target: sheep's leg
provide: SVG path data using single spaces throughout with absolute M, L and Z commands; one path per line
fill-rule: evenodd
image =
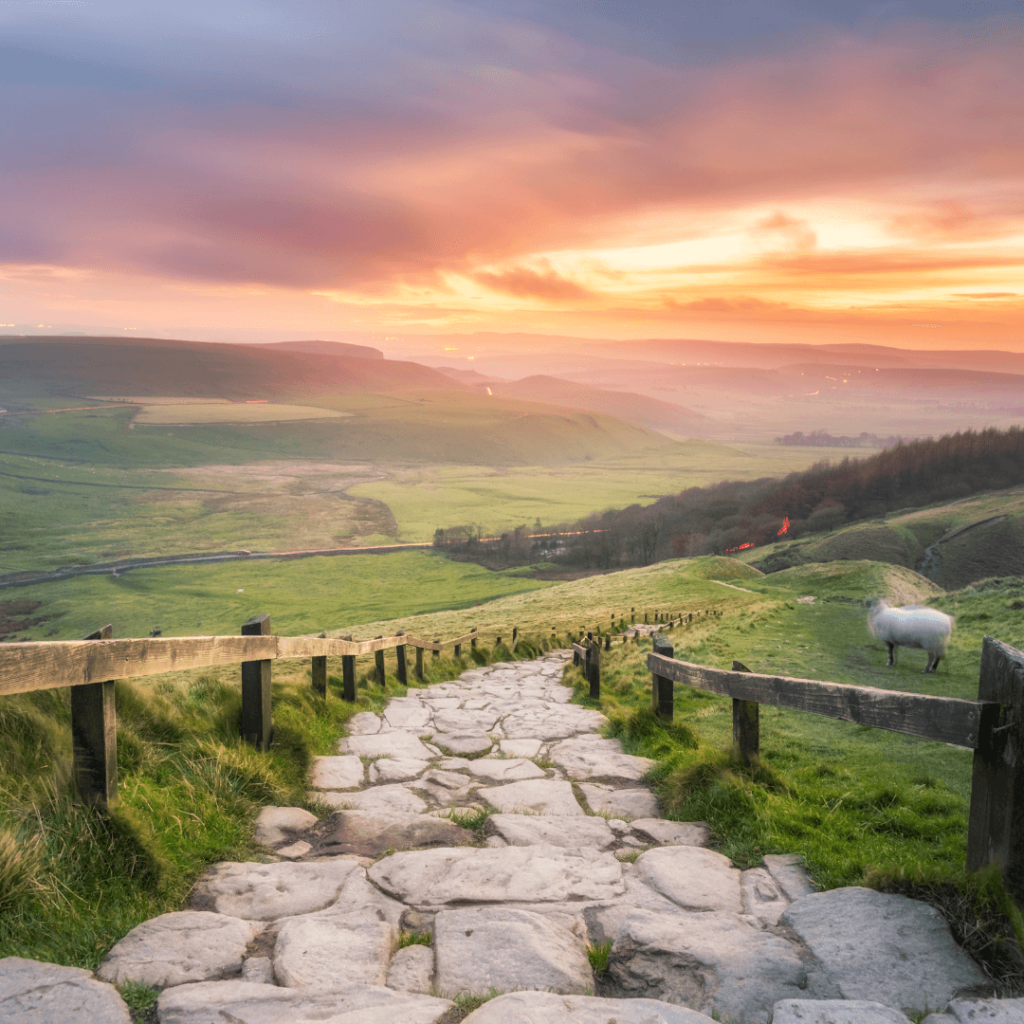
M 941 656 L 937 656 L 930 654 L 929 655 L 928 663 L 923 673 L 935 673 L 939 662 L 941 660 Z
M 888 654 L 887 667 L 896 665 L 895 655 L 896 649 L 896 644 L 887 641 Z

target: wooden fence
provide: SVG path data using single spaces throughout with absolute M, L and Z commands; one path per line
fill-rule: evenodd
M 733 743 L 737 757 L 749 764 L 759 755 L 759 705 L 766 704 L 785 707 L 971 749 L 974 753 L 966 864 L 969 871 L 997 864 L 1011 889 L 1018 893 L 1024 892 L 1024 652 L 986 636 L 982 648 L 978 700 L 966 700 L 754 673 L 735 660 L 731 672 L 676 660 L 669 640 L 657 634 L 646 664 L 652 674 L 652 706 L 661 719 L 672 720 L 675 682 L 733 698 Z
M 358 642 L 349 637 L 303 636 L 272 636 L 269 615 L 259 615 L 242 624 L 241 635 L 170 638 L 114 639 L 109 624 L 81 641 L 22 642 L 0 645 L 0 696 L 61 687 L 71 687 L 73 776 L 80 799 L 105 807 L 117 798 L 115 680 L 148 677 L 170 672 L 232 664 L 241 664 L 242 737 L 265 751 L 271 739 L 271 662 L 283 658 L 311 658 L 312 689 L 327 696 L 327 657 L 341 656 L 343 670 L 342 699 L 356 700 L 355 658 L 374 653 L 377 682 L 385 684 L 384 651 L 395 650 L 397 679 L 407 684 L 406 647 L 416 649 L 415 675 L 423 680 L 423 651 L 430 651 L 435 659 L 447 647 L 458 657 L 465 643 L 476 649 L 478 641 L 492 639 L 496 647 L 510 637 L 509 647 L 513 652 L 519 641 L 518 629 L 482 632 L 476 629 L 449 640 L 419 638 L 405 632 Z

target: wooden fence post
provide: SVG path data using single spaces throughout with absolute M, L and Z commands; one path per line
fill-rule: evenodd
M 471 648 L 476 650 L 477 642 L 477 637 L 472 635 L 471 640 Z M 477 627 L 473 627 L 470 632 L 474 634 L 477 632 Z
M 601 645 L 599 640 L 593 640 L 588 647 L 588 675 L 590 686 L 590 697 L 594 699 L 600 699 L 600 659 Z
M 609 652 L 611 648 L 611 631 L 605 635 L 605 644 L 604 649 Z
M 424 677 L 423 666 L 423 649 L 417 645 L 416 650 L 416 655 L 415 674 L 420 681 L 423 681 Z
M 1019 898 L 1024 894 L 1024 652 L 986 636 L 983 641 L 978 700 L 998 702 L 1002 708 L 984 708 L 979 727 L 978 742 L 974 755 L 966 866 L 972 872 L 990 864 L 998 865 L 1009 890 Z
M 397 676 L 398 680 L 401 685 L 407 685 L 406 645 L 404 643 L 396 646 L 397 672 Z M 399 630 L 396 636 L 404 636 L 404 630 Z
M 385 670 L 384 651 L 382 649 L 374 652 L 375 656 L 375 669 L 378 682 L 381 687 L 385 687 Z M 374 639 L 384 639 L 382 634 Z
M 343 677 L 343 699 L 351 703 L 356 700 L 355 663 L 356 655 L 342 655 Z M 341 639 L 352 642 L 353 638 L 352 633 L 341 637 Z
M 115 683 L 111 680 L 70 687 L 73 752 L 73 779 L 78 796 L 85 803 L 105 809 L 117 800 L 117 791 Z M 83 638 L 87 640 L 101 640 L 112 639 L 112 625 L 107 625 Z
M 271 660 L 245 661 L 241 666 L 242 694 L 242 716 L 241 731 L 243 739 L 264 751 L 269 748 L 272 730 L 271 695 Z M 241 635 L 271 635 L 270 615 L 264 614 L 251 618 L 241 626 Z
M 747 765 L 756 764 L 759 758 L 759 702 L 734 698 L 732 702 L 733 720 L 733 748 L 734 756 Z M 743 663 L 733 660 L 732 671 L 747 673 L 751 671 Z
M 461 657 L 461 644 L 454 644 L 454 657 L 457 658 Z
M 652 707 L 658 718 L 667 721 L 672 721 L 674 713 L 674 682 L 669 678 L 652 674 Z M 665 637 L 656 633 L 653 636 L 653 653 L 670 658 L 674 658 L 674 648 Z
M 313 656 L 311 659 L 311 688 L 322 697 L 326 698 L 327 694 L 327 656 Z M 317 634 L 321 638 L 326 638 L 326 631 Z
M 432 650 L 432 659 L 438 659 L 440 656 L 440 651 L 436 648 Z M 436 637 L 432 640 L 434 644 L 440 644 L 440 638 Z

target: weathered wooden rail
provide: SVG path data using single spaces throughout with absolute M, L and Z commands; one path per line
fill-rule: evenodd
M 652 674 L 652 707 L 661 718 L 671 721 L 674 711 L 674 682 L 733 698 L 733 741 L 736 757 L 749 764 L 759 757 L 759 705 L 770 704 L 967 748 L 974 751 L 966 865 L 969 871 L 996 864 L 1013 892 L 1024 892 L 1024 652 L 989 637 L 984 637 L 977 701 L 754 673 L 737 661 L 730 672 L 674 659 L 670 641 L 657 635 L 646 663 Z
M 374 653 L 377 682 L 385 684 L 384 651 L 395 650 L 397 681 L 407 684 L 406 647 L 416 649 L 415 676 L 423 680 L 423 650 L 429 650 L 435 658 L 447 647 L 458 657 L 465 643 L 476 649 L 478 641 L 492 639 L 496 647 L 511 636 L 509 647 L 513 652 L 519 641 L 518 629 L 493 631 L 473 630 L 457 638 L 429 640 L 401 632 L 364 641 L 320 636 L 272 636 L 269 616 L 261 614 L 242 624 L 241 635 L 170 638 L 114 639 L 109 625 L 80 641 L 23 642 L 0 645 L 0 696 L 69 686 L 71 697 L 74 781 L 81 800 L 105 807 L 117 798 L 115 680 L 151 677 L 169 672 L 241 664 L 242 714 L 241 735 L 264 751 L 269 745 L 272 731 L 271 663 L 279 659 L 311 658 L 311 686 L 321 695 L 327 697 L 327 657 L 342 657 L 342 698 L 350 702 L 356 699 L 355 657 Z

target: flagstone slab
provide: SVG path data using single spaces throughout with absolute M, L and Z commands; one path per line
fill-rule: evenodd
M 382 758 L 370 764 L 369 771 L 369 780 L 371 784 L 381 784 L 405 781 L 419 777 L 429 768 L 430 762 L 424 760 L 404 758 Z
M 956 999 L 950 1002 L 943 1015 L 928 1015 L 921 1024 L 948 1024 L 1024 1024 L 1024 998 L 1009 998 L 1005 999 Z
M 620 863 L 611 855 L 591 848 L 568 850 L 547 845 L 524 847 L 442 849 L 397 853 L 374 864 L 367 872 L 369 879 L 383 891 L 407 904 L 423 907 L 469 902 L 492 903 L 513 901 L 528 903 L 584 899 L 597 900 L 614 899 L 625 891 Z
M 650 999 L 612 999 L 597 997 L 535 992 L 517 992 L 503 995 L 489 1001 L 465 1018 L 463 1024 L 612 1024 L 709 1024 L 713 1019 L 689 1008 Z
M 251 921 L 212 912 L 182 911 L 158 916 L 135 927 L 111 948 L 96 972 L 100 980 L 116 984 L 133 981 L 160 988 L 191 982 L 217 980 L 239 975 L 247 946 L 262 928 Z
M 313 849 L 313 855 L 318 857 L 348 854 L 376 858 L 391 850 L 398 851 L 450 846 L 463 846 L 473 841 L 474 834 L 445 819 L 416 813 L 398 813 L 386 811 L 343 811 L 335 812 L 325 821 Z
M 274 953 L 275 976 L 280 985 L 290 988 L 340 989 L 358 985 L 383 985 L 386 979 L 392 944 L 396 938 L 394 928 L 371 913 L 334 916 L 297 917 L 285 922 L 278 932 Z
M 539 739 L 503 739 L 500 743 L 501 752 L 511 758 L 535 758 L 539 755 L 542 744 Z
M 765 867 L 771 874 L 789 900 L 794 901 L 817 891 L 817 887 L 807 873 L 802 856 L 798 854 L 786 854 L 782 855 L 765 855 L 763 859 Z
M 651 997 L 686 1004 L 709 1014 L 716 1011 L 721 1018 L 751 1024 L 768 1024 L 774 1004 L 784 998 L 801 998 L 811 995 L 838 995 L 836 991 L 808 992 L 808 974 L 795 945 L 738 915 L 726 913 L 682 913 L 670 915 L 634 908 L 623 917 L 615 935 L 604 984 L 618 995 Z
M 476 778 L 498 783 L 520 781 L 545 777 L 546 772 L 528 759 L 496 758 L 481 758 L 467 762 L 466 770 Z
M 374 735 L 380 732 L 382 727 L 382 719 L 372 712 L 360 712 L 353 715 L 346 723 L 346 728 L 349 736 Z
M 302 808 L 269 806 L 261 809 L 256 819 L 255 828 L 255 838 L 257 843 L 272 848 L 278 847 L 292 843 L 309 828 L 317 822 L 316 816 Z
M 646 844 L 698 846 L 708 846 L 710 831 L 706 822 L 677 822 L 656 818 L 634 819 L 628 827 L 632 834 Z
M 909 1013 L 944 1005 L 963 991 L 986 986 L 985 975 L 952 939 L 947 923 L 938 910 L 922 902 L 861 887 L 848 887 L 807 895 L 795 901 L 780 918 L 780 923 L 792 928 L 821 963 L 823 972 L 846 999 L 870 999 Z
M 789 906 L 790 902 L 772 875 L 765 868 L 754 868 L 742 872 L 740 882 L 744 913 L 750 914 L 771 925 L 775 925 L 781 915 Z
M 774 1008 L 773 1024 L 911 1024 L 909 1018 L 901 1012 L 874 1001 L 862 1000 L 824 1000 L 788 999 L 777 1002 Z
M 639 878 L 682 908 L 689 911 L 724 911 L 741 914 L 740 871 L 734 867 L 728 857 L 701 847 L 676 846 L 648 850 L 636 860 L 634 868 Z
M 641 788 L 615 789 L 606 785 L 595 783 L 579 783 L 580 789 L 591 811 L 596 814 L 609 815 L 619 818 L 632 819 L 648 819 L 657 815 L 659 810 L 656 797 L 649 789 Z
M 226 981 L 177 986 L 162 993 L 157 1004 L 160 1024 L 322 1024 L 435 1024 L 454 1006 L 450 1001 L 426 995 L 399 992 L 382 986 L 356 987 L 334 992 L 321 992 L 236 981 Z
M 434 733 L 431 737 L 432 743 L 438 747 L 447 750 L 456 755 L 480 754 L 488 752 L 493 747 L 493 740 L 483 732 L 460 732 L 458 733 Z
M 351 735 L 338 741 L 338 752 L 358 755 L 362 757 L 387 757 L 428 760 L 433 756 L 430 751 L 416 736 L 404 731 L 393 731 L 374 735 Z
M 404 784 L 396 783 L 375 786 L 366 790 L 337 794 L 351 809 L 389 813 L 409 813 L 416 814 L 425 812 L 429 805 Z
M 131 1018 L 128 1008 L 114 986 L 95 979 L 90 971 L 17 957 L 0 958 L 0 1020 L 7 1024 L 69 1024 L 80 1021 L 92 1024 L 130 1024 Z
M 542 844 L 566 848 L 595 847 L 603 851 L 617 844 L 617 837 L 604 819 L 599 817 L 504 814 L 492 814 L 486 821 L 485 830 L 488 835 L 499 837 L 510 846 L 528 846 Z
M 207 869 L 197 884 L 192 903 L 197 910 L 213 909 L 219 914 L 246 920 L 266 921 L 320 910 L 334 902 L 349 876 L 358 866 L 354 860 L 337 859 L 328 861 L 299 863 L 282 862 L 269 864 L 221 862 Z
M 485 708 L 468 709 L 464 703 L 462 709 L 444 710 L 437 711 L 434 716 L 434 725 L 437 733 L 484 733 L 491 729 L 498 721 L 499 712 Z
M 607 718 L 598 711 L 582 708 L 577 705 L 559 705 L 552 702 L 545 707 L 528 707 L 507 715 L 501 722 L 506 738 L 521 739 L 555 740 L 567 738 L 580 733 L 595 732 L 608 724 Z
M 339 756 L 316 756 L 313 760 L 310 785 L 315 789 L 326 790 L 343 790 L 355 788 L 364 784 L 364 767 L 360 758 L 354 754 Z
M 413 732 L 417 732 L 422 729 L 430 730 L 434 712 L 417 701 L 407 705 L 399 705 L 396 698 L 390 702 L 383 715 L 384 719 L 392 729 L 401 729 Z
M 618 740 L 604 738 L 590 733 L 565 740 L 552 746 L 548 755 L 551 761 L 565 769 L 569 778 L 578 780 L 600 778 L 624 782 L 638 782 L 648 773 L 655 763 L 652 759 L 624 754 Z
M 388 970 L 386 983 L 387 987 L 401 991 L 420 993 L 430 993 L 434 985 L 435 959 L 433 947 L 417 944 L 413 944 L 398 950 L 393 956 Z
M 495 907 L 480 907 L 439 912 L 434 923 L 437 989 L 444 993 L 488 994 L 492 989 L 500 991 L 534 989 L 563 993 L 583 994 L 594 988 L 594 977 L 588 958 L 584 936 L 574 932 L 558 919 L 526 911 Z
M 577 802 L 570 783 L 564 781 L 535 779 L 505 784 L 501 786 L 480 788 L 476 794 L 501 812 L 513 814 L 531 813 L 535 814 L 569 816 L 583 816 L 584 812 Z

